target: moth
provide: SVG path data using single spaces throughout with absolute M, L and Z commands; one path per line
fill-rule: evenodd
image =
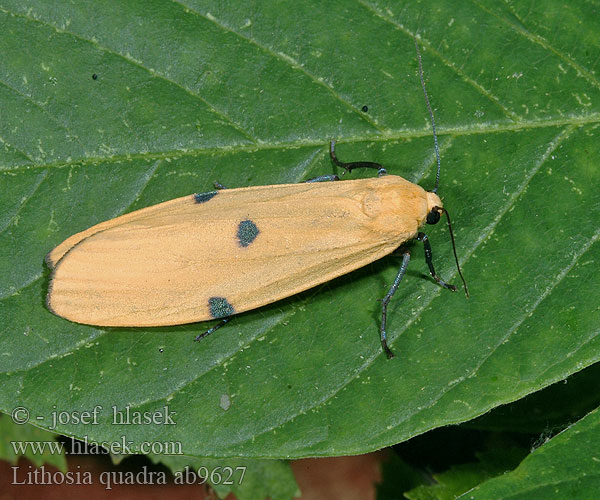
M 455 291 L 456 287 L 443 281 L 434 271 L 430 241 L 420 229 L 424 224 L 436 224 L 446 212 L 437 193 L 440 165 L 435 124 L 424 84 L 420 55 L 417 48 L 420 77 L 432 121 L 438 165 L 435 189 L 429 191 L 396 175 L 389 175 L 381 165 L 373 162 L 340 162 L 335 154 L 335 140 L 330 143 L 331 160 L 338 166 L 349 172 L 357 168 L 377 169 L 377 177 L 343 181 L 336 175 L 324 175 L 299 184 L 271 185 L 218 190 L 186 196 L 141 209 L 101 223 L 68 238 L 47 255 L 46 262 L 52 271 L 46 305 L 54 314 L 78 323 L 111 327 L 148 327 L 174 325 L 219 319 L 220 323 L 197 337 L 197 341 L 215 331 L 234 315 L 283 299 L 360 268 L 397 250 L 407 241 L 416 238 L 424 243 L 426 261 L 432 276 L 443 287 Z M 384 351 L 390 359 L 393 355 L 386 341 L 387 306 L 404 275 L 410 259 L 409 249 L 403 249 L 400 269 L 388 293 L 383 300 L 380 339 Z M 467 294 L 467 288 L 458 264 L 450 220 L 447 216 L 456 263 Z

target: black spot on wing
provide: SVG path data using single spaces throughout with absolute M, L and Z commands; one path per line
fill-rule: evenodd
M 240 222 L 238 228 L 237 235 L 239 243 L 242 247 L 246 247 L 250 245 L 256 238 L 259 233 L 259 230 L 254 222 L 248 219 Z
M 211 297 L 208 302 L 211 316 L 216 319 L 230 316 L 235 313 L 234 309 L 227 299 L 222 297 Z
M 208 201 L 218 194 L 218 191 L 211 191 L 211 192 L 195 194 L 194 196 L 196 203 L 204 203 Z

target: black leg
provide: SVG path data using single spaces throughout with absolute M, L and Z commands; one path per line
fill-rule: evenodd
M 425 259 L 430 271 L 431 275 L 439 285 L 452 291 L 456 291 L 457 290 L 456 286 L 447 283 L 438 276 L 435 271 L 432 260 L 432 251 L 430 243 L 428 238 L 426 234 L 419 232 L 417 238 L 418 240 L 423 242 L 424 246 L 425 255 Z
M 196 336 L 194 340 L 196 341 L 200 341 L 201 339 L 206 337 L 213 333 L 232 319 L 232 317 L 229 317 L 222 319 L 219 323 L 209 329 L 203 333 Z
M 331 140 L 330 145 L 330 156 L 334 164 L 339 167 L 343 168 L 350 173 L 354 168 L 373 168 L 378 170 L 378 176 L 380 177 L 387 174 L 386 169 L 380 164 L 373 162 L 368 162 L 364 161 L 358 162 L 341 162 L 337 157 L 335 153 L 335 140 Z
M 307 183 L 323 182 L 330 181 L 340 181 L 339 176 L 338 176 L 334 174 L 330 174 L 328 175 L 323 175 L 309 179 L 302 182 Z
M 335 153 L 335 140 L 331 140 L 330 145 L 330 155 L 331 159 L 335 165 L 344 169 L 349 173 L 356 168 L 370 168 L 377 169 L 379 177 L 387 175 L 386 169 L 380 164 L 373 162 L 341 162 L 337 157 Z M 332 181 L 340 181 L 340 176 L 333 174 L 321 175 L 302 182 L 308 183 Z M 217 189 L 223 189 L 225 187 L 218 183 L 214 183 Z
M 410 251 L 406 249 L 403 253 L 403 260 L 401 266 L 393 283 L 387 294 L 382 300 L 382 317 L 380 331 L 380 336 L 381 344 L 389 360 L 395 356 L 387 345 L 386 322 L 387 324 L 387 307 L 392 297 L 398 288 L 401 281 L 406 271 L 410 258 Z

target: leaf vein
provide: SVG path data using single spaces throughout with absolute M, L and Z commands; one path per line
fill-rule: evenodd
M 216 26 L 223 30 L 231 33 L 243 40 L 255 46 L 271 56 L 285 63 L 306 76 L 315 84 L 325 89 L 337 100 L 377 130 L 385 134 L 389 132 L 387 129 L 381 128 L 377 122 L 369 116 L 362 112 L 355 106 L 345 99 L 330 86 L 306 69 L 302 64 L 292 57 L 276 50 L 264 44 L 253 38 L 245 36 L 233 28 L 218 20 L 212 15 L 208 15 L 196 10 L 189 6 L 177 0 L 170 0 L 174 3 L 181 5 L 191 12 L 211 22 Z
M 9 218 L 4 226 L 0 226 L 0 235 L 9 227 L 10 227 L 19 215 L 21 211 L 39 188 L 43 181 L 47 178 L 48 170 L 44 170 L 38 177 L 35 182 L 30 191 L 26 196 L 22 198 L 19 206 L 15 212 L 12 217 Z
M 121 162 L 126 160 L 139 159 L 178 159 L 188 157 L 196 157 L 200 155 L 209 153 L 234 154 L 246 152 L 253 152 L 315 146 L 324 146 L 322 141 L 311 139 L 304 140 L 264 143 L 256 145 L 238 146 L 221 146 L 213 148 L 193 149 L 186 151 L 177 150 L 135 154 L 127 153 L 103 157 L 88 157 L 64 161 L 49 162 L 37 165 L 26 164 L 14 167 L 4 168 L 0 167 L 0 172 L 17 172 L 25 169 L 42 168 L 66 168 L 73 164 L 82 165 L 97 164 L 103 161 Z M 507 124 L 493 124 L 447 128 L 438 131 L 438 136 L 442 137 L 448 135 L 456 137 L 475 135 L 511 132 L 541 128 L 563 127 L 571 125 L 592 125 L 600 123 L 600 112 L 584 116 L 572 116 L 555 120 L 536 120 Z M 382 142 L 431 136 L 431 129 L 406 129 L 386 136 L 376 135 L 371 136 L 367 135 L 349 136 L 344 138 L 344 143 L 373 142 Z
M 521 118 L 515 113 L 502 104 L 499 98 L 486 89 L 480 84 L 471 78 L 451 61 L 443 57 L 441 53 L 434 49 L 432 44 L 419 35 L 419 41 L 448 68 L 459 76 L 463 81 L 471 86 L 475 89 L 482 95 L 488 99 L 502 111 L 508 119 L 519 124 Z M 374 13 L 383 20 L 391 24 L 415 40 L 417 35 L 406 28 L 405 26 L 389 16 L 381 12 L 373 5 L 363 0 L 357 0 L 359 4 L 363 5 Z
M 523 26 L 519 26 L 505 18 L 492 11 L 475 0 L 471 0 L 473 4 L 494 17 L 506 25 L 510 27 L 513 31 L 529 40 L 531 42 L 540 46 L 556 55 L 580 74 L 591 84 L 600 89 L 600 81 L 589 71 L 580 65 L 567 55 L 552 46 L 545 38 L 526 29 L 524 23 L 513 9 L 510 10 L 520 22 L 523 23 Z M 506 1 L 504 3 L 508 5 Z
M 5 140 L 5 138 L 0 136 L 0 143 L 10 150 L 14 151 L 18 153 L 23 156 L 26 160 L 30 161 L 32 163 L 28 165 L 35 164 L 35 160 L 31 157 L 24 151 L 10 143 Z M 1 168 L 0 168 L 0 171 L 7 171 Z
M 253 136 L 231 117 L 223 111 L 218 109 L 197 93 L 192 92 L 192 90 L 169 78 L 165 74 L 149 68 L 131 58 L 126 55 L 104 46 L 77 33 L 59 28 L 59 27 L 49 22 L 23 14 L 0 8 L 0 12 L 5 12 L 18 17 L 23 18 L 53 29 L 58 33 L 66 33 L 78 40 L 85 42 L 103 52 L 117 57 L 138 68 L 142 69 L 152 76 L 171 84 L 187 93 L 187 94 L 200 101 L 213 113 L 227 122 L 234 129 L 243 135 L 249 140 L 254 143 L 259 143 L 258 139 Z
M 26 102 L 28 102 L 41 111 L 53 122 L 60 128 L 66 132 L 68 138 L 73 138 L 77 142 L 84 148 L 86 147 L 81 141 L 77 135 L 69 129 L 69 127 L 62 123 L 59 119 L 49 112 L 49 110 L 40 103 L 35 100 L 29 95 L 26 94 L 11 86 L 4 81 L 0 80 L 0 84 L 10 91 L 22 98 Z

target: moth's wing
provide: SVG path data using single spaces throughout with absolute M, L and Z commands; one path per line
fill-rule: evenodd
M 53 273 L 48 296 L 48 306 L 56 314 L 76 322 L 105 326 L 152 326 L 182 324 L 226 316 L 258 307 L 302 291 L 363 266 L 393 251 L 401 241 L 411 236 L 412 229 L 404 233 L 396 228 L 383 229 L 375 223 L 377 193 L 358 180 L 332 183 L 283 185 L 224 190 L 203 203 L 196 203 L 193 197 L 150 212 L 134 212 L 126 219 L 95 231 L 72 246 L 58 261 Z M 371 200 L 369 206 L 364 205 L 366 193 Z
M 178 198 L 128 213 L 93 226 L 68 238 L 46 255 L 45 260 L 49 268 L 54 268 L 60 259 L 72 248 L 83 240 L 98 232 L 120 225 L 159 213 L 164 213 L 168 211 L 177 210 L 180 205 L 186 205 L 194 202 L 194 196 L 203 196 L 209 199 L 217 192 L 212 192 L 199 195 L 192 195 Z

